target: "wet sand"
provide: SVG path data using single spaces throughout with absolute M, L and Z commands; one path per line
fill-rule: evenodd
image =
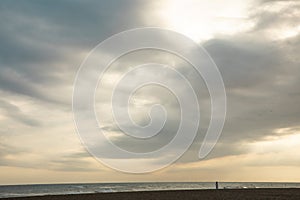
M 300 189 L 292 188 L 290 189 L 231 189 L 209 190 L 190 190 L 168 191 L 156 191 L 134 192 L 105 193 L 85 194 L 68 195 L 64 195 L 42 196 L 30 197 L 8 198 L 10 200 L 75 200 L 138 200 L 162 200 L 166 199 L 191 200 L 195 200 L 228 199 L 239 199 L 243 200 L 248 199 L 290 199 L 288 200 L 300 199 Z

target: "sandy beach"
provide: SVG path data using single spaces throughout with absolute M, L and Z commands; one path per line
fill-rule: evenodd
M 300 199 L 300 189 L 290 188 L 292 189 L 231 189 L 209 190 L 192 190 L 170 191 L 156 191 L 134 192 L 105 193 L 89 194 L 64 195 L 42 196 L 30 197 L 8 198 L 6 199 L 13 200 L 52 200 L 79 200 L 83 199 L 88 200 L 102 199 L 109 200 L 129 200 L 142 199 L 147 200 L 178 199 L 182 200 L 205 199 L 251 199 L 287 199 L 291 200 L 295 199 Z

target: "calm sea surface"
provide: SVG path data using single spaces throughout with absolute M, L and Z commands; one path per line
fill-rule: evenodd
M 0 198 L 7 197 L 13 197 L 34 196 L 47 195 L 70 194 L 95 193 L 119 192 L 138 191 L 144 191 L 167 190 L 175 190 L 198 189 L 215 189 L 215 182 L 168 182 L 166 183 L 102 183 L 80 184 L 50 184 L 28 185 L 18 185 L 0 186 Z M 225 188 L 286 188 L 300 188 L 300 183 L 285 183 L 247 182 L 220 182 L 218 187 L 222 189 Z

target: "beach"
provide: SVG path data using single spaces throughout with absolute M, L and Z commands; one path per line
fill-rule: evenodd
M 101 199 L 110 200 L 140 200 L 138 199 L 148 200 L 177 199 L 181 200 L 206 199 L 250 199 L 290 199 L 300 199 L 300 189 L 293 188 L 277 189 L 272 188 L 268 189 L 223 189 L 215 190 L 211 189 L 207 190 L 186 190 L 154 191 L 125 192 L 109 193 L 78 194 L 62 195 L 37 196 L 33 197 L 2 198 L 2 199 L 17 200 L 82 200 L 80 199 L 91 200 Z

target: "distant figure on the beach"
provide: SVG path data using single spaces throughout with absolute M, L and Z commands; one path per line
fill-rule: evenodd
M 217 190 L 219 187 L 218 186 L 218 182 L 217 180 L 215 184 Z

